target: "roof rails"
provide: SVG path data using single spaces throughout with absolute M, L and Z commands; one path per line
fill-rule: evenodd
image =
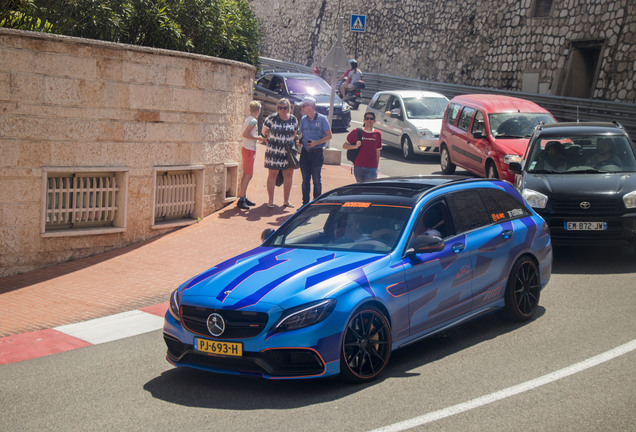
M 621 123 L 620 124 L 617 120 L 613 120 L 612 123 L 616 125 L 619 128 L 624 130 L 624 128 Z

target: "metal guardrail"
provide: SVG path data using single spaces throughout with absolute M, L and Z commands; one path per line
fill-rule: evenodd
M 485 93 L 506 95 L 523 98 L 534 102 L 550 111 L 559 121 L 618 121 L 632 137 L 636 141 L 636 104 L 559 96 L 501 90 L 488 88 L 435 82 L 368 72 L 364 72 L 363 78 L 367 87 L 361 93 L 364 101 L 368 102 L 377 91 L 384 90 L 410 89 L 431 91 L 441 93 L 451 100 L 454 96 L 465 94 Z M 268 58 L 260 57 L 261 69 L 308 73 L 312 73 L 312 68 L 307 66 Z
M 282 71 L 293 72 L 308 73 L 312 73 L 312 68 L 310 67 L 298 64 L 264 57 L 260 57 L 260 70 L 264 71 L 269 70 Z

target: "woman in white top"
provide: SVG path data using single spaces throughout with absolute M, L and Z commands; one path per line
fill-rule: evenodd
M 253 175 L 253 170 L 256 151 L 258 142 L 263 142 L 264 138 L 258 135 L 258 119 L 261 109 L 261 105 L 259 101 L 252 101 L 249 105 L 250 114 L 246 119 L 243 125 L 242 142 L 242 150 L 243 172 L 239 193 L 239 199 L 237 202 L 237 206 L 242 209 L 249 210 L 250 206 L 254 206 L 256 204 L 246 198 L 246 194 L 247 188 Z

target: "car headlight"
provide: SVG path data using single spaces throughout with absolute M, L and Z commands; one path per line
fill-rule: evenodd
M 283 332 L 303 328 L 319 323 L 328 317 L 335 307 L 336 303 L 335 299 L 327 299 L 306 304 L 286 311 L 274 327 L 274 331 Z
M 636 208 L 636 191 L 633 191 L 623 196 L 623 200 L 626 208 Z
M 508 154 L 504 156 L 504 162 L 505 164 L 509 164 L 512 162 L 517 162 L 521 163 L 522 159 L 521 156 L 513 154 Z
M 531 207 L 536 208 L 541 208 L 541 209 L 545 208 L 547 204 L 548 198 L 547 196 L 536 191 L 529 189 L 524 189 L 521 194 L 522 196 Z
M 346 112 L 350 111 L 350 107 L 351 108 L 346 102 L 343 102 L 342 107 L 342 112 Z
M 178 321 L 180 321 L 180 308 L 178 296 L 178 290 L 174 290 L 170 296 L 169 307 L 169 311 L 173 318 L 177 320 Z
M 426 137 L 431 138 L 435 137 L 435 135 L 431 130 L 424 128 L 418 128 L 417 130 L 417 134 L 421 137 L 428 138 Z

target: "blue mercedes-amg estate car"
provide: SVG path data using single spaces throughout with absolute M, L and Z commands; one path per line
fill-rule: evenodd
M 509 182 L 449 176 L 408 178 L 391 178 L 336 188 L 301 208 L 277 230 L 265 230 L 263 245 L 223 262 L 186 282 L 172 293 L 163 331 L 169 363 L 219 373 L 254 375 L 272 379 L 310 378 L 340 375 L 346 380 L 362 382 L 374 379 L 384 370 L 394 350 L 478 316 L 499 310 L 515 321 L 531 320 L 537 309 L 541 291 L 551 278 L 552 246 L 547 224 L 529 207 Z

